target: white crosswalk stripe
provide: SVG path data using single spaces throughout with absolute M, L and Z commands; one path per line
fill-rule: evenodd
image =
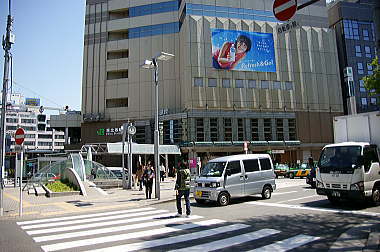
M 273 229 L 261 229 L 257 230 L 251 225 L 240 223 L 231 223 L 218 219 L 211 219 L 201 220 L 203 216 L 192 215 L 188 218 L 182 217 L 174 217 L 175 213 L 171 213 L 166 210 L 161 210 L 148 207 L 139 209 L 116 211 L 111 211 L 104 213 L 85 214 L 76 216 L 62 217 L 16 222 L 20 227 L 38 243 L 43 251 L 57 251 L 61 250 L 70 251 L 113 252 L 124 251 L 135 251 L 154 248 L 164 246 L 164 250 L 181 251 L 207 251 L 234 247 L 248 242 L 250 247 L 256 249 L 252 251 L 285 251 L 305 245 L 321 238 L 301 234 L 266 245 L 264 241 L 262 247 L 256 248 L 253 241 L 269 237 L 274 241 L 281 231 Z

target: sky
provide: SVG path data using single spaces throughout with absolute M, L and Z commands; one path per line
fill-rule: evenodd
M 13 91 L 21 93 L 26 97 L 41 98 L 41 105 L 52 107 L 63 107 L 68 105 L 70 109 L 81 110 L 81 88 L 82 76 L 85 5 L 85 0 L 11 0 L 11 14 L 14 18 L 13 32 L 17 38 L 11 50 L 13 57 Z M 6 32 L 8 9 L 8 0 L 0 0 L 0 32 L 1 38 Z M 1 46 L 0 68 L 1 88 L 4 72 L 4 51 Z

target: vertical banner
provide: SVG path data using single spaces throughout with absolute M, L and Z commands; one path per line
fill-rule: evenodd
M 269 33 L 250 32 L 233 30 L 211 29 L 212 33 L 211 41 L 212 43 L 212 57 L 213 67 L 217 69 L 244 71 L 272 72 L 276 72 L 275 56 L 274 47 L 273 34 Z

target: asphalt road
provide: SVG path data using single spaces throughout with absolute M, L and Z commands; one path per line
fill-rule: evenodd
M 263 201 L 259 195 L 234 200 L 227 207 L 220 207 L 212 203 L 199 205 L 192 200 L 191 208 L 192 212 L 191 218 L 174 218 L 176 210 L 175 202 L 170 202 L 154 205 L 149 208 L 141 208 L 125 210 L 116 210 L 65 217 L 58 217 L 38 220 L 32 222 L 0 221 L 0 251 L 84 251 L 102 249 L 106 251 L 165 251 L 181 249 L 188 251 L 207 251 L 211 250 L 226 251 L 249 251 L 253 250 L 264 251 L 340 251 L 359 251 L 364 245 L 372 226 L 380 223 L 380 207 L 374 207 L 370 205 L 347 202 L 337 206 L 332 206 L 326 198 L 315 194 L 315 190 L 304 184 L 304 180 L 279 179 L 277 183 L 279 188 L 273 194 L 271 199 Z

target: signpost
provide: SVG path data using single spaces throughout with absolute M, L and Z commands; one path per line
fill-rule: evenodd
M 19 216 L 22 216 L 22 183 L 23 169 L 23 165 L 24 153 L 23 144 L 25 137 L 25 132 L 23 128 L 18 128 L 15 133 L 15 142 L 17 145 L 21 145 L 21 151 L 20 170 L 19 184 L 20 188 L 20 197 L 19 212 Z M 16 181 L 15 182 L 16 184 Z
M 281 21 L 286 21 L 293 17 L 297 10 L 297 0 L 275 0 L 273 4 L 273 12 L 276 18 Z

